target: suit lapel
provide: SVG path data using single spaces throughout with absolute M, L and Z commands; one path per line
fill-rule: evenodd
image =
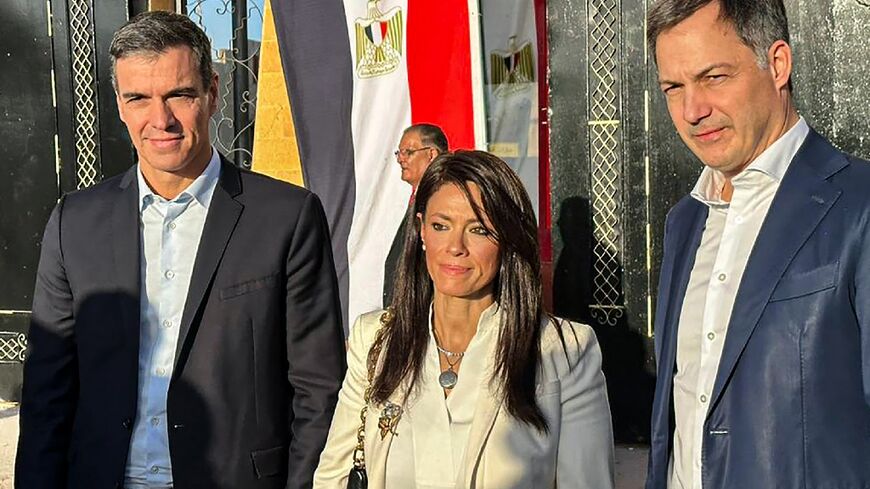
M 233 231 L 243 210 L 243 205 L 234 199 L 242 192 L 240 171 L 222 158 L 221 174 L 210 203 L 199 244 L 180 326 L 175 358 L 176 367 L 174 377 L 181 371 L 177 366 L 188 342 L 187 338 L 194 320 L 209 288 Z
M 772 203 L 749 258 L 735 301 L 712 395 L 712 402 L 708 413 L 713 411 L 721 396 L 722 391 L 759 320 L 775 287 L 795 256 L 839 197 L 841 191 L 826 181 L 827 177 L 844 167 L 848 162 L 816 133 L 811 131 L 805 143 L 792 162 Z
M 133 165 L 122 178 L 117 190 L 119 194 L 118 203 L 112 207 L 111 222 L 114 268 L 120 293 L 130 297 L 131 301 L 118 301 L 121 308 L 123 329 L 125 333 L 125 339 L 133 342 L 133 350 L 138 352 L 139 338 L 139 311 L 138 307 L 140 296 L 140 265 L 139 214 L 138 210 L 139 200 L 139 194 L 136 176 L 137 166 Z
M 366 469 L 370 487 L 384 487 L 386 483 L 385 475 L 387 459 L 394 435 L 389 432 L 383 439 L 380 435 L 378 424 L 383 406 L 375 406 L 369 405 L 366 417 L 366 440 L 365 447 Z M 389 397 L 389 401 L 406 409 L 407 407 L 403 400 L 405 396 L 405 389 L 401 387 Z M 401 421 L 395 436 L 402 436 L 402 430 L 410 430 L 409 419 L 405 418 Z M 408 417 L 407 412 L 402 415 Z
M 457 474 L 456 487 L 473 487 L 473 481 L 476 475 L 476 471 L 482 456 L 483 449 L 502 407 L 504 397 L 498 390 L 499 383 L 489 380 L 495 370 L 495 359 L 496 355 L 498 331 L 495 331 L 482 366 L 484 378 L 477 398 L 472 422 L 470 427 L 463 461 Z M 482 319 L 489 324 L 481 324 L 479 328 L 483 327 L 500 329 L 501 313 L 499 309 L 493 310 L 489 309 L 482 314 L 487 315 Z
M 491 391 L 488 387 L 489 383 L 485 382 L 477 400 L 473 419 L 470 429 L 464 459 L 456 480 L 462 482 L 456 487 L 474 487 L 473 480 L 476 474 L 476 470 L 481 459 L 483 449 L 500 411 L 503 397 Z
M 692 198 L 685 215 L 674 221 L 673 239 L 667 261 L 662 264 L 661 276 L 665 278 L 659 288 L 660 294 L 669 294 L 660 301 L 664 308 L 658 312 L 662 320 L 656 323 L 655 333 L 661 337 L 659 367 L 669 380 L 672 377 L 676 354 L 677 330 L 683 303 L 697 251 L 701 241 L 708 213 L 708 207 Z

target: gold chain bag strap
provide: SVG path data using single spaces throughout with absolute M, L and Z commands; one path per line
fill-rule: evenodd
M 385 326 L 392 318 L 391 312 L 387 311 L 380 316 L 381 326 L 378 331 L 367 357 L 367 384 L 364 393 L 364 404 L 360 412 L 360 426 L 357 431 L 357 444 L 353 452 L 353 466 L 349 473 L 347 489 L 366 489 L 368 483 L 366 470 L 364 449 L 367 408 L 371 398 L 373 380 L 377 363 L 382 349 Z

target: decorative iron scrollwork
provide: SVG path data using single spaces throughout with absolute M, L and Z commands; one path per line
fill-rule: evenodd
M 212 144 L 222 153 L 235 161 L 241 166 L 250 167 L 252 152 L 257 86 L 257 70 L 260 50 L 259 43 L 250 41 L 247 35 L 250 24 L 263 22 L 262 2 L 239 0 L 188 0 L 187 5 L 188 16 L 201 27 L 212 40 L 214 66 L 220 78 L 218 109 L 210 124 Z M 215 45 L 215 39 L 209 26 L 225 23 L 231 26 L 232 35 L 230 48 Z M 206 19 L 207 15 L 216 15 L 218 19 Z
M 589 136 L 591 183 L 591 206 L 594 242 L 593 247 L 593 302 L 590 306 L 591 314 L 602 324 L 615 325 L 624 313 L 622 286 L 622 267 L 620 257 L 622 246 L 621 226 L 622 204 L 622 141 L 619 54 L 620 2 L 615 0 L 588 0 L 587 7 L 590 27 L 587 40 L 588 54 L 590 107 L 589 112 Z
M 99 148 L 97 135 L 97 113 L 94 35 L 93 12 L 92 4 L 89 0 L 70 0 L 69 4 L 70 34 L 74 105 L 76 162 L 76 188 L 85 188 L 93 185 L 101 180 L 98 158 Z
M 0 364 L 21 363 L 24 361 L 27 347 L 27 338 L 24 333 L 14 332 L 4 332 L 0 331 Z

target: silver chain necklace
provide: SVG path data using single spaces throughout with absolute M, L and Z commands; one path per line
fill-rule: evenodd
M 446 389 L 450 389 L 454 388 L 458 381 L 458 375 L 454 368 L 461 360 L 466 352 L 453 352 L 445 349 L 439 345 L 437 333 L 436 334 L 434 326 L 432 330 L 435 338 L 436 349 L 445 356 L 445 360 L 448 364 L 448 368 L 440 373 L 438 380 L 442 388 Z M 455 361 L 451 361 L 452 357 L 456 357 Z

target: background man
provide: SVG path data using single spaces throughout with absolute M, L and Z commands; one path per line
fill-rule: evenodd
M 209 145 L 209 118 L 216 110 L 218 76 L 212 71 L 210 41 L 192 21 L 181 15 L 155 11 L 134 18 L 116 33 L 110 49 L 119 111 L 139 156 L 139 164 L 124 174 L 60 200 L 46 227 L 35 292 L 28 358 L 25 363 L 20 436 L 16 466 L 16 487 L 29 489 L 52 488 L 308 488 L 327 433 L 345 367 L 339 301 L 325 218 L 318 197 L 303 189 L 234 168 Z
M 658 369 L 647 489 L 870 487 L 870 271 L 870 165 L 838 151 L 807 125 L 794 108 L 790 84 L 792 60 L 785 9 L 781 0 L 661 0 L 650 10 L 648 38 L 657 62 L 660 85 L 679 136 L 705 166 L 692 193 L 675 205 L 667 219 L 655 330 Z
M 422 123 L 410 126 L 404 130 L 398 149 L 395 153 L 396 158 L 401 168 L 401 179 L 412 186 L 412 200 L 417 187 L 425 171 L 437 155 L 448 151 L 448 140 L 439 126 Z M 409 221 L 407 213 L 396 233 L 385 263 L 383 298 L 383 307 L 387 307 L 391 304 L 395 270 L 400 259 L 403 246 L 403 241 Z

